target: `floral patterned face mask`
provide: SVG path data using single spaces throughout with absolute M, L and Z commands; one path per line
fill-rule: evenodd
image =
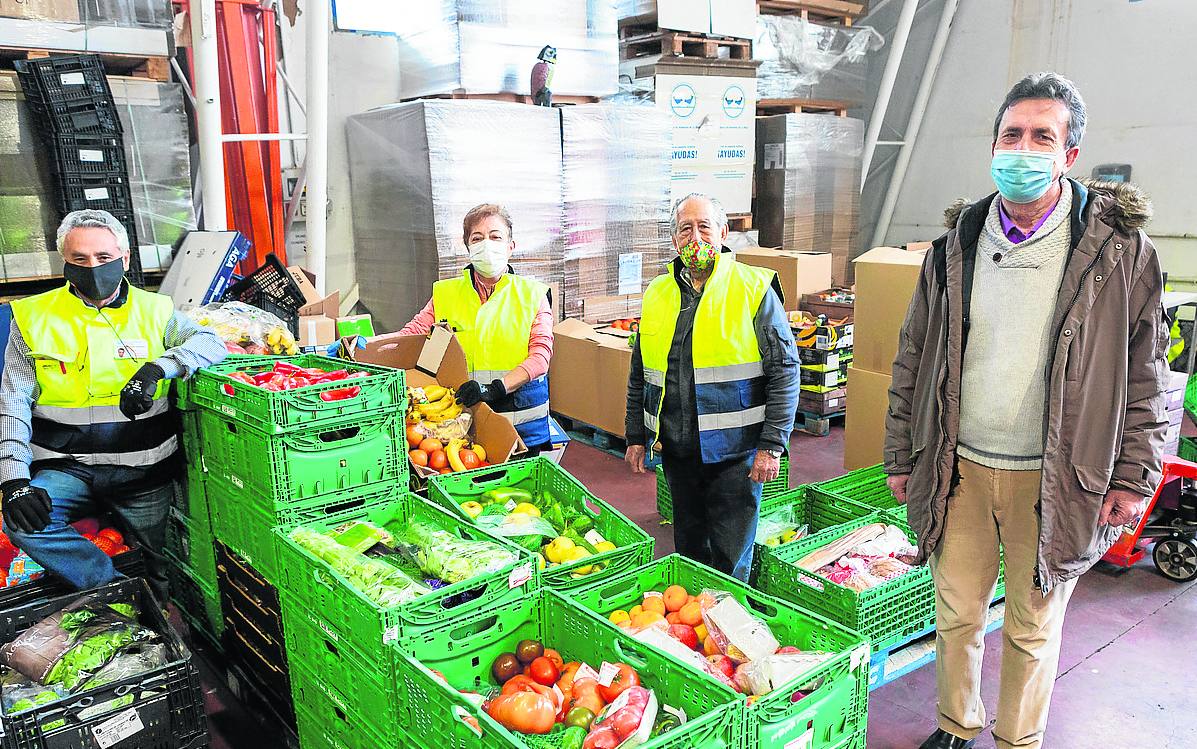
M 692 270 L 705 271 L 713 267 L 720 251 L 712 244 L 695 240 L 679 248 L 679 255 L 684 265 Z

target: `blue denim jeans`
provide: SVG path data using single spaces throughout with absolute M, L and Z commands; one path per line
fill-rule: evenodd
M 111 512 L 114 520 L 129 542 L 135 541 L 141 548 L 146 561 L 147 580 L 156 596 L 165 605 L 168 591 L 162 550 L 165 544 L 166 526 L 174 485 L 168 480 L 165 484 L 147 488 L 147 469 L 116 466 L 88 466 L 72 464 L 37 470 L 30 483 L 45 490 L 52 499 L 51 521 L 42 531 L 24 534 L 4 523 L 4 530 L 14 544 L 49 572 L 61 577 L 78 589 L 85 590 L 108 583 L 119 577 L 109 557 L 69 525 L 74 521 Z
M 754 452 L 745 457 L 712 464 L 703 464 L 697 454 L 683 458 L 662 453 L 662 464 L 672 499 L 675 549 L 678 553 L 746 582 L 750 573 L 763 485 L 747 478 L 755 457 Z

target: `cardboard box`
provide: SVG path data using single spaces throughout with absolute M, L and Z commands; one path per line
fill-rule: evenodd
M 550 374 L 550 403 L 552 411 L 592 426 L 618 437 L 624 437 L 624 418 L 626 411 L 626 392 L 632 352 L 625 338 L 598 333 L 593 326 L 574 319 L 565 319 L 554 328 L 554 354 Z
M 587 323 L 598 325 L 608 323 L 615 320 L 639 318 L 641 314 L 642 294 L 629 295 L 593 297 L 582 300 L 582 320 Z
M 80 17 L 78 0 L 0 0 L 0 16 L 37 20 L 68 22 L 78 22 Z
M 1166 393 L 1166 410 L 1171 411 L 1178 409 L 1183 408 L 1184 397 L 1189 375 L 1183 372 L 1171 372 L 1168 382 Z
M 299 317 L 297 344 L 302 347 L 314 346 L 318 347 L 331 345 L 338 340 L 336 320 L 324 315 L 304 315 Z
M 656 8 L 659 28 L 681 31 L 688 31 L 698 33 L 708 33 L 711 27 L 711 9 L 707 2 L 691 0 L 656 0 Z
M 854 367 L 878 373 L 890 374 L 897 351 L 899 334 L 920 275 L 926 250 L 910 251 L 889 247 L 877 247 L 855 259 L 856 281 Z
M 417 387 L 434 384 L 457 388 L 468 379 L 468 367 L 464 352 L 453 333 L 437 325 L 429 336 L 404 336 L 397 333 L 386 334 L 370 339 L 363 348 L 357 348 L 355 343 L 345 338 L 342 343 L 356 361 L 404 369 L 408 386 Z M 475 442 L 483 446 L 491 463 L 505 462 L 525 448 L 511 421 L 495 412 L 484 402 L 468 409 L 472 416 L 471 434 Z M 412 465 L 411 471 L 425 479 L 434 472 Z
M 291 276 L 298 286 L 307 303 L 299 311 L 301 318 L 307 316 L 323 316 L 334 320 L 339 316 L 340 294 L 339 290 L 322 297 L 316 289 L 313 276 L 306 270 L 297 266 L 289 266 L 287 269 Z
M 784 308 L 789 311 L 796 311 L 800 309 L 802 295 L 819 291 L 831 286 L 832 257 L 830 253 L 769 249 L 755 247 L 736 251 L 735 256 L 738 261 L 748 265 L 772 269 L 778 273 L 784 296 Z
M 825 393 L 800 392 L 798 409 L 800 412 L 822 416 L 843 413 L 845 409 L 847 388 L 841 388 Z
M 811 322 L 810 318 L 796 319 L 798 313 L 791 313 L 791 327 L 794 332 L 795 340 L 799 349 L 812 348 L 821 351 L 838 351 L 851 350 L 854 342 L 854 325 L 850 322 L 834 325 L 816 325 Z
M 883 452 L 885 436 L 885 420 L 888 409 L 888 392 L 891 382 L 889 375 L 875 373 L 853 367 L 849 369 L 847 390 L 852 395 L 847 404 L 844 443 L 845 469 L 852 470 L 874 465 L 883 461 Z
M 757 14 L 756 0 L 710 0 L 709 4 L 710 24 L 710 33 L 714 35 L 750 39 L 755 38 Z M 702 3 L 693 3 L 698 6 Z
M 799 304 L 799 309 L 808 312 L 813 316 L 822 315 L 827 317 L 828 321 L 844 321 L 851 324 L 854 320 L 854 305 L 846 303 L 825 301 L 816 293 L 802 295 Z

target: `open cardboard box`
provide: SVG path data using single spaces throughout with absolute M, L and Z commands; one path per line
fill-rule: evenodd
M 617 437 L 623 437 L 627 386 L 632 354 L 627 338 L 598 332 L 594 326 L 575 319 L 565 319 L 554 328 L 554 354 L 550 374 L 550 404 L 553 412 L 602 430 Z
M 469 379 L 465 353 L 451 331 L 437 325 L 428 336 L 391 333 L 368 339 L 364 348 L 358 348 L 356 343 L 342 340 L 342 348 L 356 361 L 406 370 L 406 385 L 414 387 L 436 384 L 456 389 Z M 484 402 L 467 409 L 472 415 L 471 433 L 473 440 L 485 449 L 488 461 L 493 464 L 505 462 L 526 449 L 511 421 L 495 412 Z M 433 469 L 411 465 L 412 472 L 425 480 L 437 472 Z
M 784 310 L 795 311 L 801 309 L 802 295 L 815 293 L 828 288 L 832 281 L 832 254 L 823 252 L 803 251 L 749 247 L 735 251 L 736 260 L 747 265 L 769 269 L 777 272 L 784 296 Z

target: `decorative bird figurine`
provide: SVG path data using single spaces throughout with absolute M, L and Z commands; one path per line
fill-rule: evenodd
M 551 106 L 552 93 L 551 88 L 557 56 L 557 49 L 550 45 L 545 45 L 538 54 L 538 61 L 533 67 L 531 73 L 530 89 L 535 105 L 547 107 Z

